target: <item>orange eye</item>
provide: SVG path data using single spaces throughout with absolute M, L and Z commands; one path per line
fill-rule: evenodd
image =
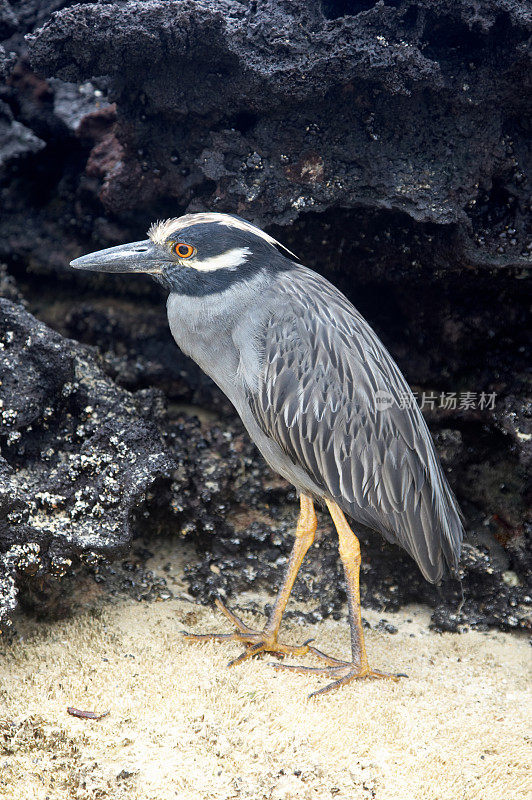
M 174 252 L 181 258 L 189 258 L 193 255 L 194 251 L 194 247 L 188 244 L 182 243 L 176 243 L 174 246 Z

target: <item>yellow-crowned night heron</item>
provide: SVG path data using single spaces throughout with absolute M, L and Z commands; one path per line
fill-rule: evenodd
M 458 563 L 463 530 L 457 505 L 440 466 L 427 426 L 402 373 L 369 325 L 345 297 L 324 278 L 300 264 L 294 255 L 268 234 L 237 216 L 198 212 L 152 225 L 146 240 L 104 250 L 73 260 L 71 267 L 96 271 L 149 273 L 169 291 L 167 306 L 170 329 L 177 344 L 213 379 L 232 402 L 252 438 L 270 466 L 297 488 L 301 505 L 294 543 L 283 584 L 264 630 L 252 630 L 218 601 L 218 607 L 237 629 L 231 634 L 187 634 L 190 639 L 239 640 L 246 648 L 234 664 L 260 652 L 300 655 L 310 652 L 324 660 L 323 667 L 300 667 L 280 664 L 276 667 L 327 675 L 334 679 L 322 692 L 361 677 L 397 677 L 369 668 L 361 622 L 359 575 L 361 559 L 359 544 L 344 515 L 381 533 L 388 541 L 398 543 L 415 559 L 427 581 L 439 582 L 446 564 L 453 571 Z M 334 522 L 346 578 L 352 650 L 349 662 L 330 657 L 306 643 L 300 646 L 284 644 L 277 639 L 282 617 L 301 562 L 314 539 L 317 523 L 312 500 L 325 502 Z

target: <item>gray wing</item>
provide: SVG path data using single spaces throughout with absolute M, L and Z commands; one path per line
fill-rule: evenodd
M 302 467 L 318 486 L 353 519 L 382 533 L 388 540 L 398 543 L 414 557 L 427 580 L 437 582 L 444 572 L 444 559 L 452 570 L 457 568 L 463 531 L 458 507 L 439 463 L 426 423 L 401 372 L 370 326 L 342 294 L 325 279 L 308 269 L 299 267 L 280 276 L 275 310 L 269 317 L 263 334 L 259 383 L 248 399 L 254 416 L 261 429 L 277 443 L 292 461 Z M 377 409 L 376 393 L 380 393 L 387 407 Z

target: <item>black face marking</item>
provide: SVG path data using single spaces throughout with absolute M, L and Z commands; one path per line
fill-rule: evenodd
M 170 291 L 190 296 L 207 296 L 225 291 L 237 283 L 248 280 L 260 272 L 275 272 L 288 270 L 294 267 L 294 262 L 281 254 L 277 248 L 251 231 L 245 231 L 214 223 L 202 223 L 191 225 L 172 234 L 167 238 L 164 246 L 176 258 L 180 258 L 179 249 L 181 243 L 192 246 L 195 252 L 190 260 L 190 264 L 168 261 L 159 275 L 154 276 L 157 281 Z M 222 268 L 211 270 L 201 270 L 199 265 L 203 261 L 220 256 L 233 250 L 244 248 L 250 251 L 243 263 L 233 268 Z
M 257 274 L 260 270 L 248 271 L 244 274 L 238 270 L 220 269 L 210 272 L 203 272 L 190 267 L 184 267 L 176 264 L 166 266 L 161 273 L 153 276 L 158 283 L 171 292 L 188 296 L 199 297 L 222 293 L 238 283 L 247 281 L 253 274 Z

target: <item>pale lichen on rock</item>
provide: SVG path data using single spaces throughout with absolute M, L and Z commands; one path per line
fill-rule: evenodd
M 96 354 L 86 347 L 66 339 L 39 322 L 26 311 L 6 300 L 0 300 L 0 322 L 6 346 L 2 352 L 2 381 L 0 385 L 0 398 L 5 414 L 0 434 L 2 465 L 0 484 L 0 558 L 3 572 L 0 623 L 5 625 L 15 607 L 18 587 L 59 579 L 78 566 L 84 555 L 101 553 L 109 557 L 125 551 L 132 535 L 131 520 L 134 510 L 141 504 L 147 489 L 159 478 L 170 475 L 174 462 L 155 425 L 139 399 L 118 387 L 103 373 Z

